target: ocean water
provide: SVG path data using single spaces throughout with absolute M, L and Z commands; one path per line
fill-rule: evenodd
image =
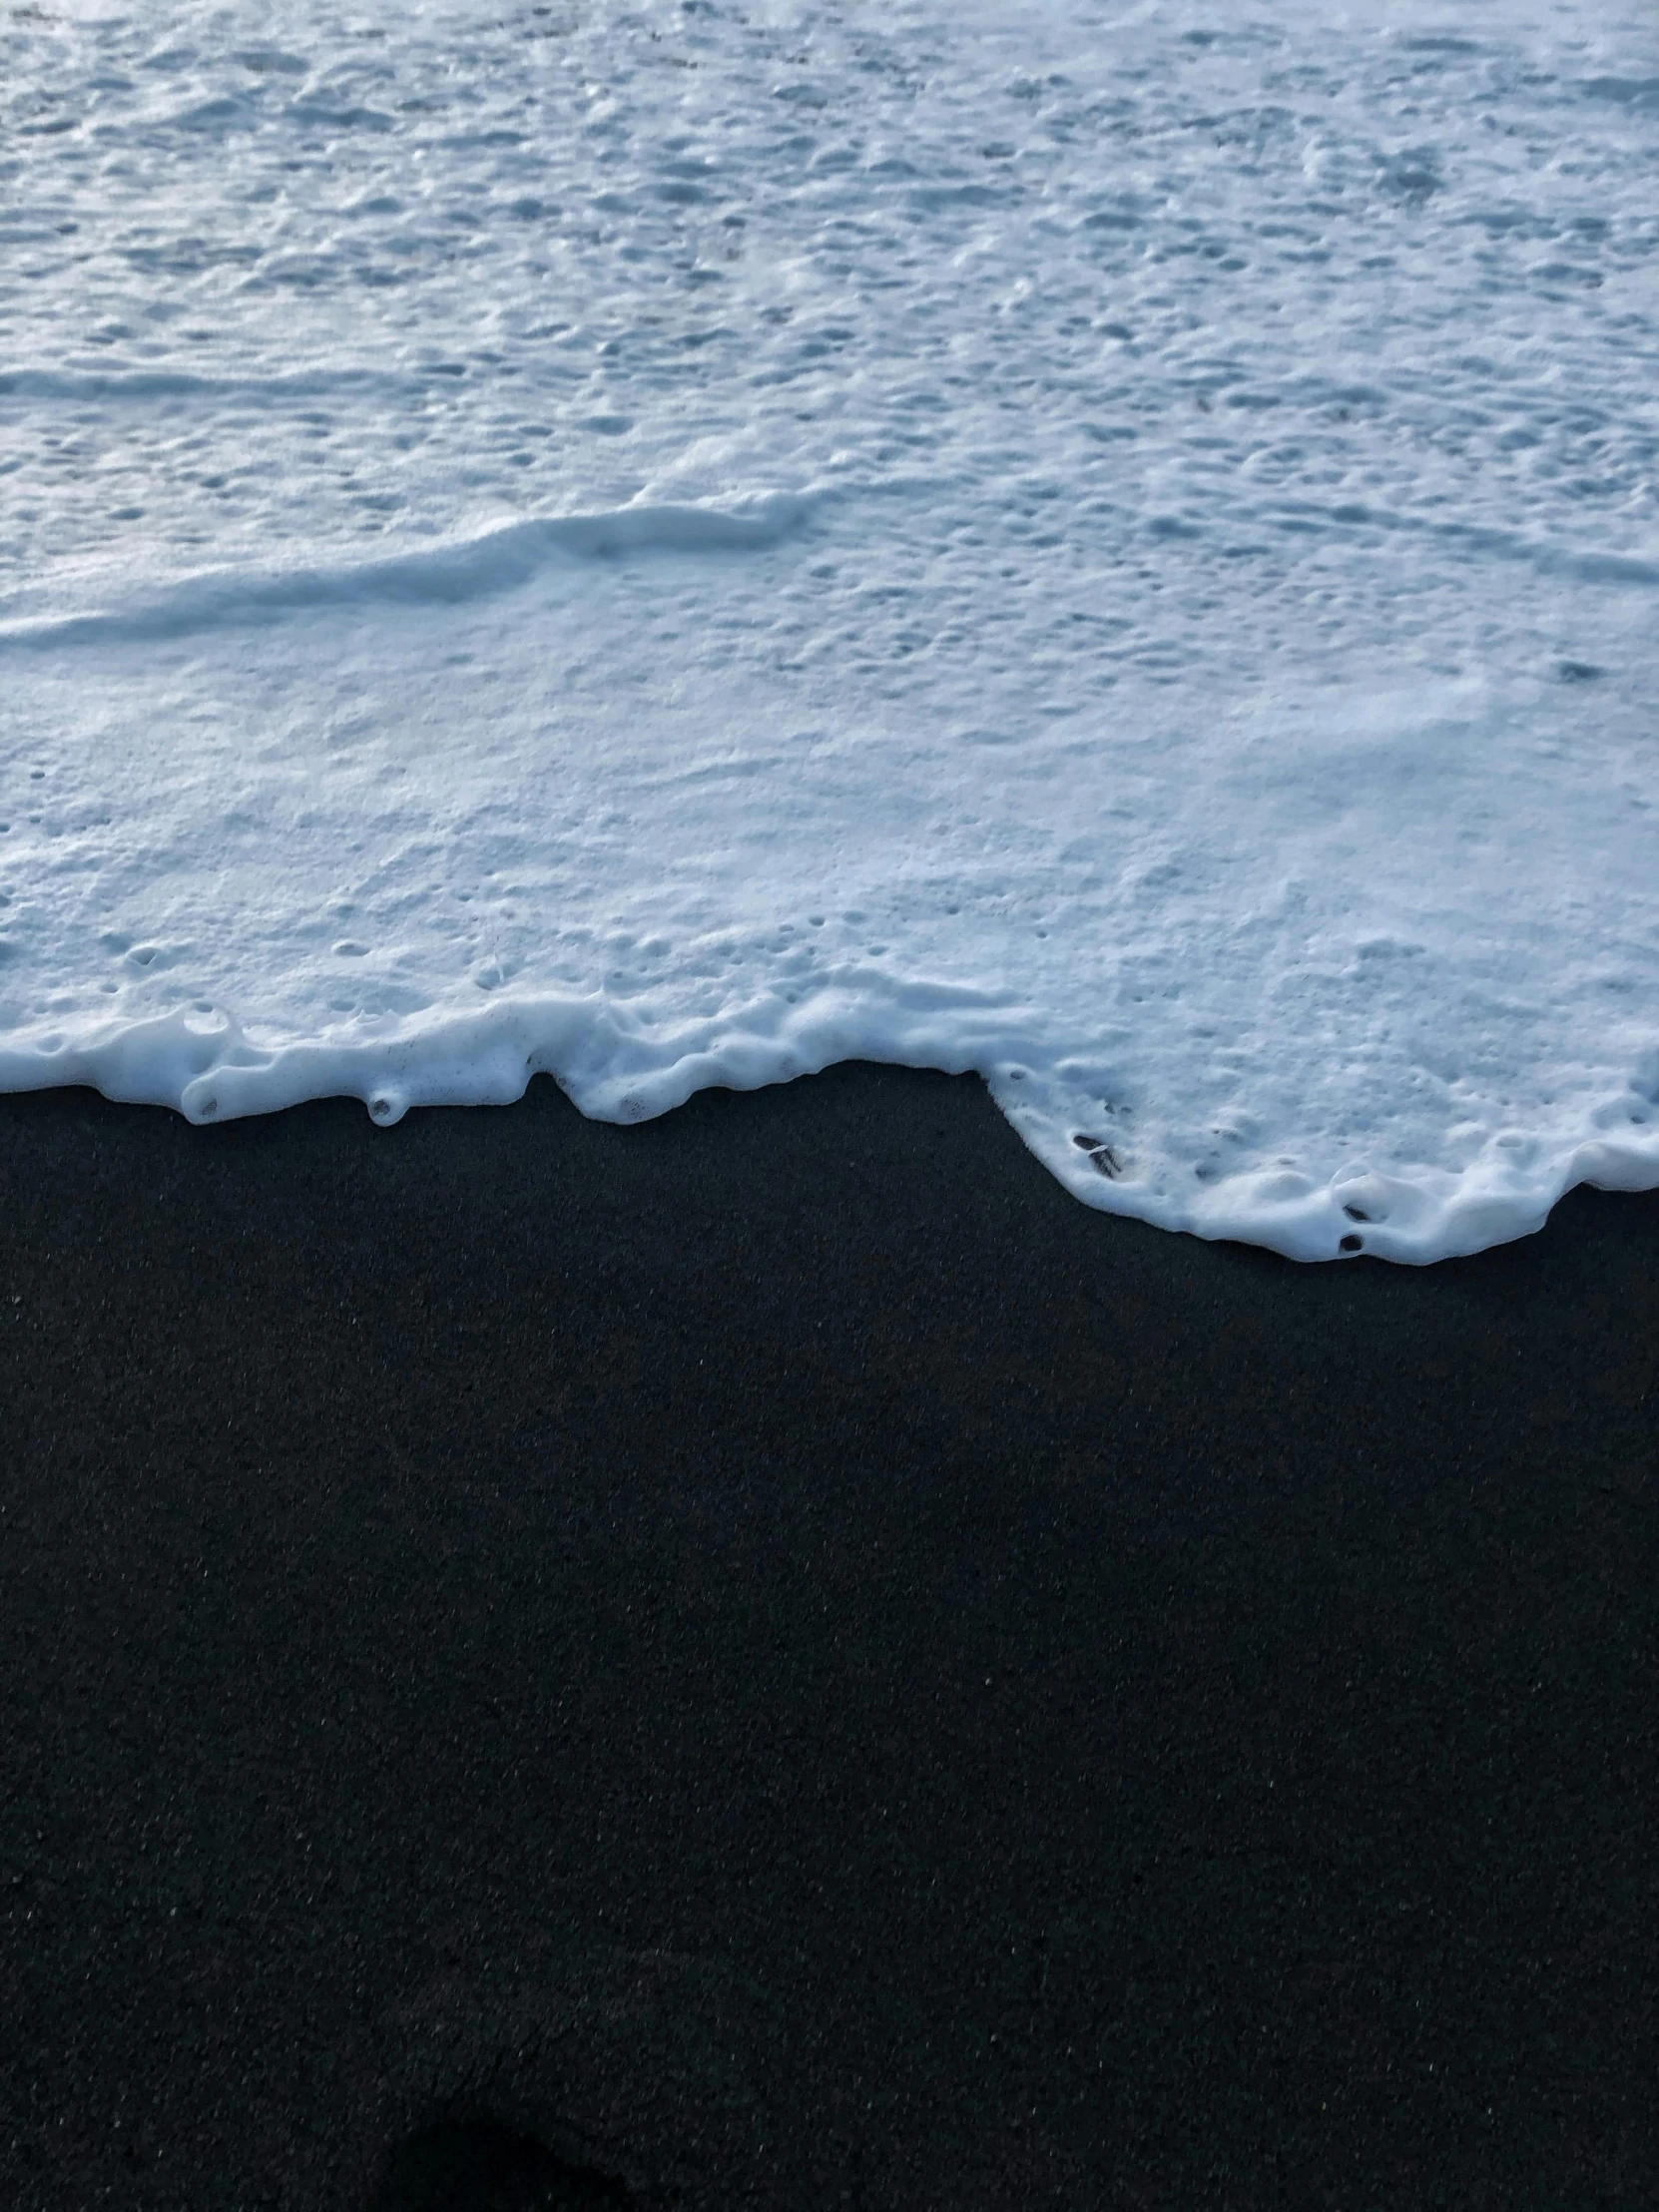
M 86 1083 L 212 1121 L 344 1091 L 386 1123 L 421 1101 L 507 1101 L 547 1069 L 590 1115 L 640 1120 L 711 1084 L 758 1086 L 854 1056 L 979 1072 L 1030 1148 L 1086 1203 L 1315 1260 L 1357 1251 L 1424 1262 L 1530 1231 L 1569 1184 L 1659 1185 L 1659 19 L 1645 0 L 596 0 L 119 5 L 0 5 L 0 1086 Z

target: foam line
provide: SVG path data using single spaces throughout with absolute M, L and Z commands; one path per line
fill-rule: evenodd
M 452 543 L 375 562 L 253 573 L 220 570 L 186 578 L 162 592 L 123 607 L 0 625 L 0 651 L 53 651 L 86 645 L 159 642 L 229 627 L 267 624 L 292 614 L 349 606 L 457 606 L 516 588 L 559 557 L 588 561 L 659 554 L 722 554 L 768 550 L 803 527 L 813 503 L 803 495 L 774 494 L 738 507 L 646 504 L 513 523 Z
M 630 1125 L 666 1114 L 703 1088 L 757 1089 L 854 1059 L 980 1075 L 1026 1146 L 1086 1205 L 1209 1238 L 1251 1241 L 1303 1262 L 1340 1258 L 1354 1247 L 1358 1220 L 1371 1256 L 1420 1266 L 1536 1232 L 1557 1200 L 1578 1183 L 1625 1191 L 1659 1188 L 1659 1129 L 1630 1127 L 1616 1101 L 1518 1173 L 1500 1160 L 1464 1174 L 1339 1175 L 1327 1184 L 1277 1188 L 1271 1178 L 1240 1178 L 1188 1195 L 1115 1177 L 1099 1163 L 1107 1147 L 1077 1131 L 1063 1071 L 1040 1013 L 1004 995 L 922 980 L 908 985 L 868 973 L 844 976 L 798 1006 L 765 992 L 743 1014 L 647 1032 L 603 992 L 502 1000 L 474 1013 L 436 1012 L 374 1039 L 257 1043 L 226 1013 L 195 1011 L 53 1033 L 0 1046 L 0 1092 L 86 1084 L 119 1101 L 172 1106 L 198 1124 L 215 1124 L 329 1096 L 360 1097 L 377 1125 L 391 1127 L 414 1105 L 512 1103 L 538 1072 L 551 1074 L 589 1118 Z M 1594 1120 L 1623 1125 L 1617 1137 L 1596 1130 Z
M 1469 552 L 1529 565 L 1542 574 L 1586 583 L 1638 589 L 1659 587 L 1659 557 L 1544 540 L 1518 532 L 1456 521 L 1435 521 L 1361 501 L 1341 503 L 1303 499 L 1280 499 L 1258 510 L 1262 523 L 1339 529 L 1356 528 L 1414 534 Z
M 306 400 L 379 387 L 408 388 L 414 380 L 406 376 L 389 377 L 373 369 L 304 370 L 261 376 L 205 375 L 177 368 L 135 369 L 109 371 L 28 367 L 0 370 L 0 400 L 24 400 L 51 405 L 93 404 L 113 400 L 172 400 L 251 402 Z

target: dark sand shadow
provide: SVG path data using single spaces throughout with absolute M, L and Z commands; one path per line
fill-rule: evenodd
M 373 2196 L 370 2212 L 628 2212 L 631 2200 L 620 2184 L 593 2169 L 561 2159 L 537 2138 L 504 2124 L 481 2121 L 438 2123 L 417 2132 L 392 2155 L 385 2178 Z

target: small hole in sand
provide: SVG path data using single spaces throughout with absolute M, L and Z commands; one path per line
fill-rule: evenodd
M 1364 1241 L 1359 1235 L 1351 1233 L 1345 1235 L 1340 1239 L 1339 1250 L 1345 1254 L 1353 1254 L 1361 1252 L 1364 1248 Z

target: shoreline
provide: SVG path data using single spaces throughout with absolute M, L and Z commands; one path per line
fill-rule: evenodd
M 388 1132 L 343 1100 L 213 1127 L 64 1090 L 0 1097 L 7 1455 L 0 1594 L 8 2033 L 0 2041 L 0 2191 L 12 2205 L 413 2205 L 398 2146 L 441 2121 L 491 2120 L 651 2205 L 1015 2205 L 1640 2201 L 1659 2165 L 1648 2069 L 1659 1961 L 1644 1825 L 1659 1779 L 1659 1196 L 1571 1192 L 1535 1236 L 1431 1267 L 1311 1267 L 1084 1208 L 1029 1153 L 977 1081 L 853 1064 L 759 1093 L 709 1092 L 632 1128 L 587 1121 L 544 1079 L 516 1107 L 420 1109 Z
M 1622 1102 L 1604 1097 L 1570 1135 L 1501 1134 L 1458 1166 L 1371 1166 L 1368 1153 L 1299 1164 L 1296 1153 L 1228 1157 L 1239 1130 L 1216 1126 L 1207 1158 L 1184 1159 L 1168 1128 L 1148 1139 L 1127 1107 L 1085 1095 L 1024 1063 L 1046 1057 L 1015 1031 L 978 1037 L 971 1051 L 922 1011 L 914 1023 L 850 1053 L 844 1012 L 837 1004 L 822 1024 L 795 1008 L 791 1037 L 709 1033 L 659 1066 L 640 1065 L 614 1023 L 581 997 L 494 1002 L 416 1033 L 351 1044 L 311 1042 L 253 1048 L 235 1018 L 199 1005 L 70 1042 L 54 1031 L 49 1048 L 0 1048 L 0 1097 L 85 1088 L 117 1104 L 170 1110 L 200 1128 L 350 1101 L 384 1131 L 411 1113 L 519 1105 L 537 1083 L 551 1081 L 585 1117 L 628 1129 L 679 1111 L 707 1090 L 747 1095 L 861 1066 L 980 1083 L 1033 1158 L 1080 1204 L 1172 1234 L 1251 1246 L 1309 1265 L 1366 1256 L 1417 1268 L 1468 1258 L 1535 1234 L 1577 1188 L 1640 1194 L 1659 1189 L 1659 1151 L 1647 1073 L 1631 1072 Z

